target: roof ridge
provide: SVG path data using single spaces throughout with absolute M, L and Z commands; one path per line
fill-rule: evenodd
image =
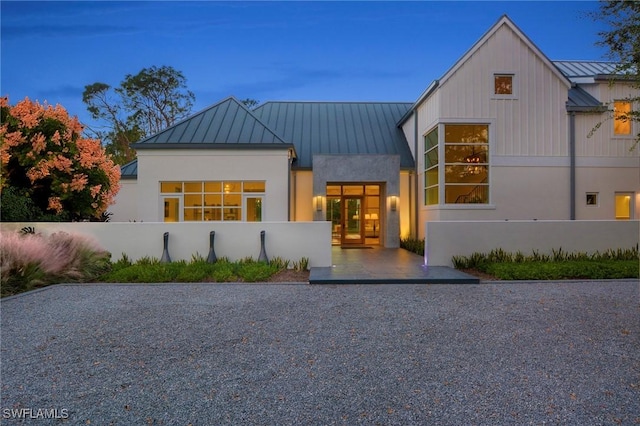
M 614 61 L 600 60 L 589 60 L 587 59 L 583 60 L 579 60 L 576 59 L 572 60 L 552 60 L 552 62 L 582 62 L 599 63 L 603 63 L 616 64 L 619 63 Z
M 413 101 L 317 101 L 309 100 L 305 101 L 295 100 L 270 100 L 272 101 L 267 101 L 256 108 L 259 108 L 268 103 L 298 103 L 321 104 L 323 103 L 328 104 L 390 104 L 413 104 Z
M 221 107 L 226 103 L 230 103 L 234 104 L 238 107 L 238 111 L 242 111 L 246 114 L 245 116 L 253 120 L 274 138 L 275 143 L 288 146 L 292 144 L 286 141 L 275 131 L 267 125 L 259 118 L 245 105 L 235 97 L 231 95 L 197 112 L 162 130 L 139 141 L 134 144 L 134 148 L 151 147 L 161 147 L 176 144 L 171 142 L 166 142 L 158 143 L 153 141 L 167 133 L 169 137 L 175 129 L 187 122 L 203 115 L 210 111 Z M 184 143 L 177 142 L 179 145 Z

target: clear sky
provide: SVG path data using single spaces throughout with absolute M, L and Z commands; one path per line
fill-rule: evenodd
M 182 71 L 196 97 L 194 113 L 230 95 L 260 100 L 415 101 L 425 88 L 455 63 L 503 14 L 507 14 L 551 60 L 605 60 L 606 49 L 595 46 L 601 26 L 585 14 L 599 8 L 595 1 L 554 2 L 485 1 L 343 2 L 215 2 L 209 1 L 187 2 L 170 1 L 156 2 L 39 2 L 2 0 L 1 5 L 1 66 L 0 95 L 9 96 L 12 104 L 26 97 L 54 104 L 59 103 L 87 124 L 92 123 L 81 99 L 85 85 L 101 81 L 116 87 L 127 74 L 135 74 L 145 67 L 168 65 Z

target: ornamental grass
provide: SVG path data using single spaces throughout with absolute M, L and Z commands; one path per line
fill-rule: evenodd
M 23 234 L 16 232 L 2 232 L 0 236 L 0 292 L 2 297 L 19 293 L 55 283 L 89 281 L 94 279 L 110 269 L 110 254 L 104 250 L 92 239 L 87 236 L 60 232 L 47 236 L 39 234 Z

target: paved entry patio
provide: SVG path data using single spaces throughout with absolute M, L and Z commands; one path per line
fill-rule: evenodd
M 423 257 L 403 249 L 397 249 L 377 247 L 365 248 L 342 248 L 337 246 L 332 248 L 332 267 L 315 267 L 311 268 L 309 280 L 310 284 L 373 284 L 396 283 L 419 284 L 441 284 L 445 283 L 466 284 L 478 283 L 479 279 L 452 268 L 440 266 L 431 266 L 425 267 Z

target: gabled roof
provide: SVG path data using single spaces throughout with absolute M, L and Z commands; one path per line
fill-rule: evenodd
M 246 107 L 233 97 L 229 97 L 209 107 L 164 130 L 133 145 L 134 149 L 195 148 L 241 149 L 272 148 L 289 148 L 293 146 L 283 140 L 257 118 Z
M 549 68 L 558 78 L 566 84 L 568 89 L 571 84 L 569 80 L 535 44 L 517 26 L 507 15 L 503 15 L 477 42 L 473 44 L 469 50 L 450 68 L 444 74 L 441 78 L 433 81 L 415 102 L 410 112 L 414 110 L 440 86 L 441 86 L 481 48 L 501 27 L 506 26 L 512 30 Z M 409 112 L 399 121 L 398 125 L 402 125 L 409 117 Z
M 317 154 L 395 154 L 400 156 L 400 165 L 402 169 L 413 169 L 415 164 L 404 134 L 396 124 L 412 105 L 411 103 L 345 102 L 268 102 L 256 108 L 252 113 L 284 139 L 293 143 L 297 152 L 296 168 L 308 169 L 312 168 L 312 155 Z
M 553 63 L 529 38 L 509 17 L 505 14 L 452 66 L 443 76 L 439 81 L 441 85 L 452 75 L 496 33 L 501 27 L 505 26 L 512 30 L 522 41 L 530 49 L 545 63 L 553 73 L 569 87 L 571 82 L 555 67 Z

